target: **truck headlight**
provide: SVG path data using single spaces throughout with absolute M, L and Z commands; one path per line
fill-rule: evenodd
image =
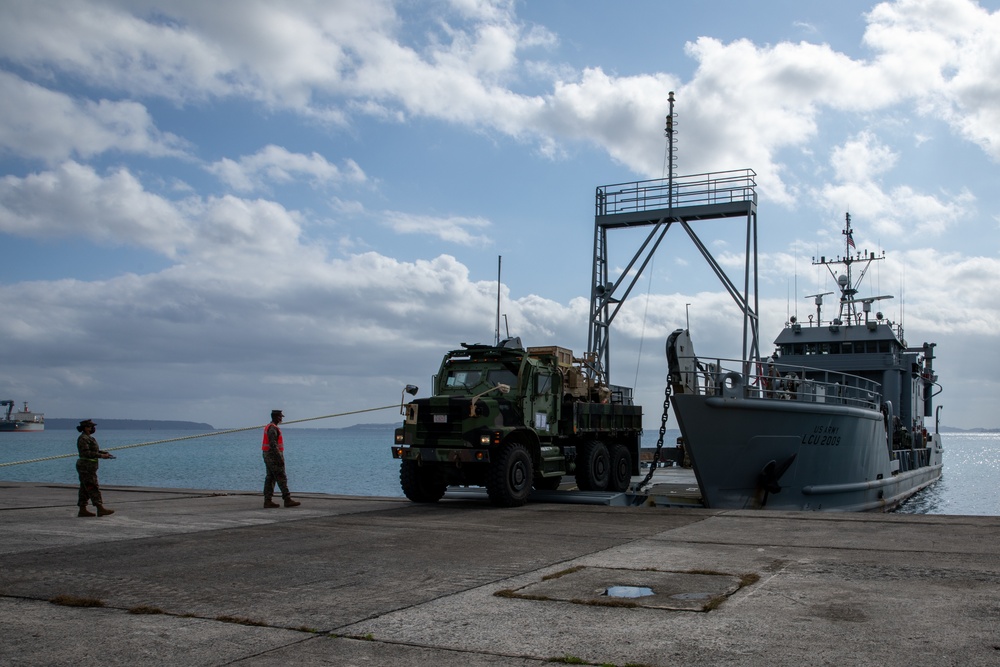
M 480 444 L 484 446 L 489 446 L 491 440 L 491 436 L 488 434 L 483 434 L 480 438 Z

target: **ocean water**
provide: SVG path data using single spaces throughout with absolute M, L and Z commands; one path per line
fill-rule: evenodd
M 244 491 L 262 490 L 265 471 L 261 451 L 262 429 L 214 435 L 187 430 L 104 430 L 98 429 L 95 436 L 103 450 L 201 434 L 205 437 L 113 450 L 116 459 L 100 461 L 99 479 L 102 486 L 137 486 Z M 394 430 L 316 429 L 283 427 L 286 471 L 291 491 L 370 496 L 403 496 L 399 483 L 399 462 L 390 456 Z M 46 430 L 40 433 L 0 433 L 0 464 L 63 454 L 76 454 L 77 430 Z M 0 480 L 67 483 L 78 484 L 74 457 L 0 467 Z
M 243 491 L 261 491 L 265 471 L 260 450 L 261 430 L 217 434 L 182 431 L 99 430 L 95 435 L 103 449 L 129 446 L 113 452 L 117 459 L 100 461 L 99 478 L 103 486 L 135 486 Z M 398 462 L 391 457 L 392 429 L 315 429 L 286 427 L 284 432 L 286 469 L 291 491 L 370 496 L 401 497 Z M 914 497 L 896 511 L 903 513 L 1000 516 L 1000 433 L 948 433 L 944 434 L 945 452 L 942 479 Z M 0 433 L 0 480 L 78 484 L 75 465 L 77 431 L 50 429 L 40 433 Z M 2 464 L 68 454 L 70 457 L 12 465 Z M 644 434 L 643 447 L 654 447 L 657 433 L 651 431 Z M 145 445 L 151 442 L 205 435 L 204 437 Z

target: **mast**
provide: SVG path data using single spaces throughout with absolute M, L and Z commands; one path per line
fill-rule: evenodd
M 845 226 L 841 233 L 844 235 L 845 249 L 845 256 L 828 259 L 824 256 L 817 260 L 813 258 L 813 265 L 824 265 L 840 289 L 840 302 L 839 315 L 831 324 L 859 325 L 867 321 L 871 308 L 871 303 L 877 300 L 892 298 L 891 296 L 877 296 L 857 299 L 858 289 L 873 261 L 885 260 L 884 251 L 881 256 L 867 250 L 858 251 L 854 240 L 850 213 L 845 213 Z M 810 296 L 816 298 L 817 312 L 817 324 L 821 324 L 820 311 L 823 296 L 833 293 L 829 292 Z M 864 265 L 855 279 L 852 267 L 855 263 Z M 833 266 L 844 266 L 844 273 L 838 275 Z M 858 309 L 858 303 L 862 304 L 863 318 Z

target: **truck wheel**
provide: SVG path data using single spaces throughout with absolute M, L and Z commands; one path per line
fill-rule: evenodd
M 588 441 L 583 444 L 577 460 L 576 475 L 576 480 L 578 488 L 585 491 L 604 491 L 608 487 L 610 472 L 610 461 L 608 449 L 604 444 L 598 441 Z
M 554 476 L 552 477 L 536 477 L 533 484 L 535 489 L 542 490 L 557 490 L 561 484 L 562 478 L 561 476 Z
M 510 443 L 504 447 L 493 461 L 487 473 L 486 485 L 488 496 L 492 504 L 504 507 L 515 507 L 525 504 L 530 493 L 533 479 L 533 470 L 531 457 L 524 445 L 517 443 Z
M 624 445 L 620 444 L 614 444 L 610 450 L 610 475 L 608 489 L 612 491 L 617 491 L 622 492 L 628 490 L 631 480 L 632 462 L 631 455 L 628 448 Z
M 434 466 L 420 466 L 418 462 L 413 460 L 402 460 L 400 470 L 400 481 L 403 492 L 409 500 L 419 503 L 431 503 L 436 502 L 442 498 L 447 488 L 447 483 L 443 475 Z

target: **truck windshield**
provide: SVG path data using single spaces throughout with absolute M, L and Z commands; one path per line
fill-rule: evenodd
M 457 387 L 467 389 L 471 389 L 479 383 L 482 375 L 481 371 L 477 369 L 453 369 L 448 372 L 445 383 L 446 387 Z
M 517 376 L 515 372 L 505 368 L 453 368 L 448 370 L 445 379 L 445 387 L 477 392 L 483 391 L 501 384 L 509 385 L 514 390 L 517 386 Z
M 509 385 L 512 390 L 517 389 L 518 378 L 515 373 L 507 369 L 492 369 L 487 372 L 487 383 L 492 386 L 503 384 Z

